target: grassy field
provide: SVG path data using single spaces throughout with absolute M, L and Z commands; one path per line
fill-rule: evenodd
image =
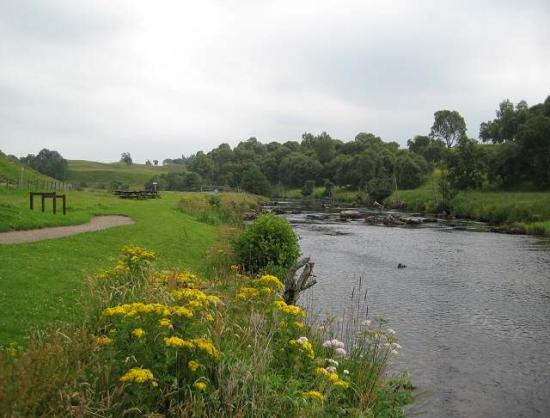
M 0 152 L 0 184 L 8 180 L 13 183 L 19 183 L 21 176 L 21 167 L 24 167 L 24 182 L 33 182 L 37 181 L 42 182 L 50 182 L 55 180 L 38 172 L 27 166 L 25 166 L 20 163 L 10 160 L 7 156 Z
M 85 222 L 95 214 L 119 214 L 128 215 L 137 222 L 133 225 L 120 227 L 53 240 L 22 244 L 0 245 L 0 310 L 3 314 L 0 320 L 0 345 L 15 341 L 22 342 L 31 327 L 42 328 L 56 321 L 68 320 L 79 314 L 78 300 L 86 277 L 112 263 L 122 246 L 128 244 L 144 246 L 158 253 L 163 267 L 178 268 L 183 267 L 198 271 L 204 268 L 204 261 L 207 250 L 216 240 L 219 228 L 197 221 L 194 217 L 183 212 L 179 206 L 182 198 L 206 202 L 206 196 L 198 193 L 163 193 L 163 198 L 156 200 L 134 201 L 122 200 L 103 192 L 72 192 L 68 193 L 69 211 L 67 216 L 29 211 L 26 192 L 4 190 L 0 194 L 0 215 L 2 231 L 12 228 L 28 229 L 36 227 Z
M 550 191 L 514 191 L 487 189 L 488 190 L 460 191 L 451 201 L 452 213 L 457 217 L 484 221 L 497 225 L 503 225 L 505 229 L 509 228 L 517 232 L 540 235 L 550 235 Z M 437 187 L 440 172 L 436 171 L 422 186 L 414 190 L 398 191 L 392 194 L 385 202 L 390 205 L 401 204 L 408 209 L 414 211 L 424 211 L 431 212 L 436 211 L 438 202 L 442 199 Z
M 98 187 L 102 185 L 107 188 L 115 181 L 129 185 L 133 188 L 143 188 L 143 185 L 154 176 L 171 172 L 177 172 L 184 171 L 184 166 L 175 164 L 156 166 L 149 166 L 142 164 L 136 164 L 128 165 L 122 162 L 108 163 L 104 163 L 81 160 L 69 160 L 69 166 L 68 181 L 76 185 L 84 183 L 91 187 Z

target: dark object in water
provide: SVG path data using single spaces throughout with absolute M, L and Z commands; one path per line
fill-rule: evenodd
M 402 269 L 407 267 L 407 266 L 401 263 L 399 263 L 397 267 L 398 269 Z

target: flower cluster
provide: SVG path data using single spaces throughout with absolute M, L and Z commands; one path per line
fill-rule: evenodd
M 293 305 L 289 305 L 284 302 L 283 300 L 279 300 L 274 302 L 274 307 L 280 312 L 289 315 L 299 317 L 304 317 L 305 315 L 305 311 L 301 307 Z
M 333 340 L 328 340 L 323 343 L 323 347 L 331 349 L 334 349 L 335 353 L 342 356 L 346 356 L 347 354 L 344 343 L 343 342 L 336 339 L 331 339 Z
M 164 338 L 165 345 L 168 347 L 183 348 L 191 350 L 197 349 L 203 351 L 211 357 L 214 358 L 218 358 L 220 354 L 219 352 L 212 342 L 208 339 L 203 338 L 185 339 L 175 336 Z
M 132 368 L 121 377 L 120 380 L 121 382 L 130 383 L 145 383 L 149 382 L 153 388 L 158 386 L 158 384 L 151 370 L 147 369 L 139 368 Z

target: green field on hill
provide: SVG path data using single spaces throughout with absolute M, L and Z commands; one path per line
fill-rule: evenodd
M 180 172 L 185 170 L 184 166 L 176 164 L 153 166 L 142 164 L 133 164 L 129 165 L 121 162 L 105 163 L 81 160 L 68 160 L 69 166 L 68 179 L 66 180 L 76 186 L 80 185 L 101 188 L 109 188 L 113 182 L 117 182 L 128 185 L 132 188 L 143 188 L 143 185 L 154 176 L 164 174 L 171 172 Z
M 205 268 L 205 260 L 208 250 L 216 241 L 219 228 L 196 220 L 194 216 L 184 213 L 180 207 L 183 197 L 187 201 L 206 202 L 208 194 L 164 192 L 161 199 L 135 201 L 123 200 L 104 192 L 68 192 L 69 211 L 67 216 L 29 211 L 28 206 L 28 192 L 5 190 L 0 192 L 0 214 L 3 230 L 7 230 L 4 218 L 9 217 L 11 227 L 22 229 L 34 227 L 87 222 L 93 215 L 108 214 L 121 214 L 130 216 L 136 223 L 132 225 L 118 227 L 51 240 L 11 245 L 0 245 L 0 310 L 3 314 L 0 320 L 0 346 L 14 341 L 23 342 L 31 329 L 43 329 L 57 322 L 78 318 L 80 313 L 79 300 L 85 287 L 86 277 L 113 263 L 123 245 L 128 244 L 142 246 L 158 253 L 162 268 L 185 268 L 200 272 Z
M 55 180 L 36 171 L 26 165 L 20 163 L 12 160 L 2 153 L 0 151 L 0 187 L 5 186 L 6 180 L 13 184 L 20 184 L 22 168 L 23 168 L 23 179 L 25 183 L 32 182 L 51 182 Z

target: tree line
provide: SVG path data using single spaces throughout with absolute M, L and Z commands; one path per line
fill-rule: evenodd
M 387 142 L 372 133 L 359 133 L 351 142 L 334 139 L 326 131 L 318 135 L 304 133 L 300 141 L 262 143 L 253 137 L 241 142 L 233 148 L 225 142 L 209 152 L 199 152 L 191 156 L 165 160 L 163 163 L 181 164 L 184 168 L 183 172 L 158 176 L 150 180 L 159 182 L 162 188 L 169 190 L 196 190 L 203 184 L 238 187 L 253 193 L 269 195 L 281 188 L 302 188 L 305 195 L 312 192 L 314 186 L 324 186 L 329 190 L 337 186 L 368 193 L 370 200 L 382 200 L 397 189 L 417 188 L 436 166 L 443 171 L 440 187 L 444 194 L 451 194 L 459 190 L 480 188 L 486 185 L 497 187 L 523 186 L 544 188 L 550 186 L 550 96 L 544 102 L 530 107 L 523 101 L 515 105 L 508 100 L 500 103 L 495 119 L 480 124 L 480 142 L 467 136 L 465 119 L 456 111 L 442 110 L 435 112 L 433 124 L 428 134 L 416 136 L 408 141 L 406 149 L 401 149 L 396 142 Z

